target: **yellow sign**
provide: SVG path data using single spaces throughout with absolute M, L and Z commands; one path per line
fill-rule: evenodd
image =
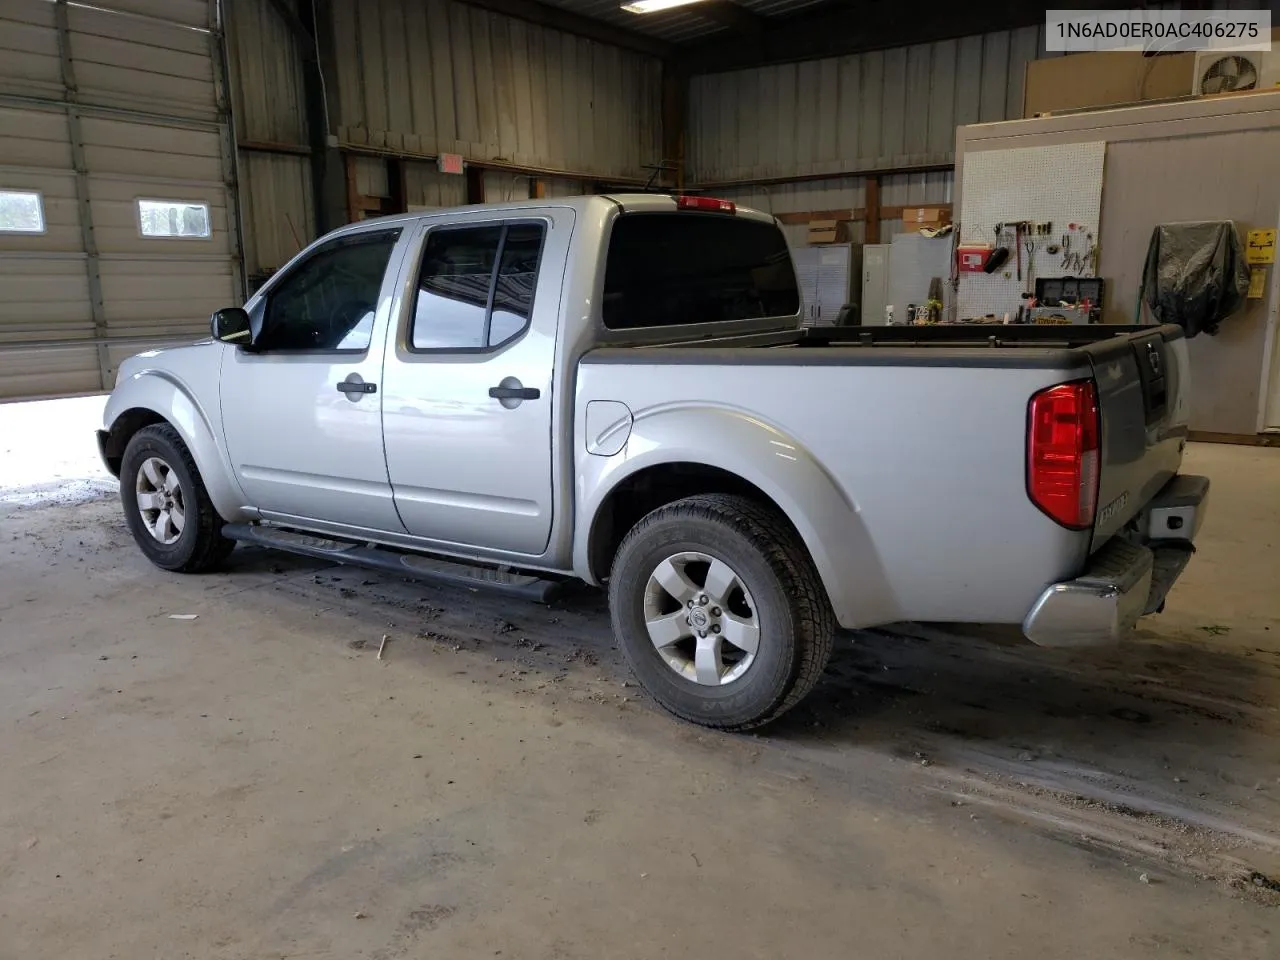
M 1256 229 L 1248 231 L 1247 237 L 1246 258 L 1248 264 L 1270 264 L 1275 262 L 1276 254 L 1277 229 Z
M 1267 272 L 1265 267 L 1253 266 L 1250 270 L 1250 281 L 1246 299 L 1262 299 L 1265 295 L 1265 284 Z

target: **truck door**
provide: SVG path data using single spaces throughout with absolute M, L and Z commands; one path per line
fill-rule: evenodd
M 385 336 L 400 267 L 409 238 L 398 228 L 349 233 L 322 243 L 270 285 L 251 310 L 257 332 L 253 349 L 228 348 L 221 367 L 219 388 L 224 433 L 233 468 L 250 503 L 272 519 L 304 518 L 377 531 L 404 532 L 394 506 L 385 461 L 380 420 L 381 376 Z
M 546 551 L 552 523 L 553 374 L 561 290 L 574 213 L 562 207 L 522 211 L 516 216 L 483 212 L 424 225 L 400 329 L 390 331 L 384 374 L 383 419 L 387 465 L 397 507 L 408 532 L 444 546 L 459 545 L 536 556 Z

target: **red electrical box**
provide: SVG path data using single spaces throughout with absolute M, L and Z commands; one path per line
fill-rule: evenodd
M 960 245 L 957 249 L 958 269 L 963 272 L 982 272 L 993 252 L 993 248 L 985 245 Z

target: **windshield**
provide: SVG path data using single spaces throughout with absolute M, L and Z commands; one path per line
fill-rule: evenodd
M 793 316 L 799 313 L 800 299 L 790 254 L 782 231 L 773 223 L 719 214 L 673 212 L 620 214 L 613 226 L 607 258 L 602 312 L 605 326 L 615 330 L 665 326 L 702 324 Z

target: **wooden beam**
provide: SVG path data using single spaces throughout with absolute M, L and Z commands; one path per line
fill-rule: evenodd
M 356 157 L 348 154 L 345 159 L 346 184 L 347 188 L 347 210 L 348 222 L 356 222 L 367 218 L 370 213 L 377 215 L 383 214 L 383 198 L 364 195 L 359 192 L 357 177 Z
M 547 195 L 548 184 L 546 180 L 539 178 L 530 178 L 529 183 L 529 199 L 544 199 Z
M 776 219 L 781 223 L 788 225 L 803 225 L 815 220 L 856 221 L 864 220 L 865 212 L 862 208 L 850 209 L 846 209 L 783 213 L 775 214 Z
M 901 205 L 885 205 L 880 207 L 879 220 L 886 220 L 901 219 L 905 210 L 924 207 L 931 208 L 936 208 L 950 216 L 952 205 L 948 203 L 922 201 L 916 203 Z
M 870 207 L 781 213 L 774 215 L 780 223 L 791 225 L 801 225 L 817 220 L 832 220 L 844 222 L 856 222 L 865 221 L 869 224 L 874 220 L 878 226 L 879 221 L 886 220 L 901 219 L 905 210 L 926 207 L 937 208 L 950 216 L 952 208 L 950 203 L 921 202 L 907 205 L 888 205 L 878 207 L 878 215 L 870 217 Z M 877 195 L 871 199 L 878 199 L 878 189 L 871 187 L 871 183 L 876 182 L 875 178 L 868 178 L 868 196 Z M 867 239 L 869 243 L 879 241 Z
M 407 196 L 407 165 L 405 161 L 399 158 L 390 158 L 386 161 L 388 185 L 390 196 L 382 211 L 386 213 L 404 213 L 408 211 Z
M 466 202 L 470 204 L 477 204 L 485 202 L 484 172 L 482 168 L 468 164 L 465 169 L 466 185 Z
M 662 65 L 662 94 L 661 115 L 662 137 L 662 162 L 674 165 L 674 174 L 671 179 L 676 191 L 683 191 L 686 185 L 685 166 L 685 146 L 688 108 L 689 78 L 686 72 L 670 60 Z
M 937 172 L 954 172 L 954 162 L 854 169 L 822 173 L 787 175 L 753 178 L 744 178 L 731 180 L 698 182 L 691 185 L 700 190 L 733 189 L 757 186 L 783 185 L 787 184 L 888 175 Z
M 865 180 L 864 243 L 869 244 L 878 244 L 880 240 L 880 222 L 882 214 L 880 202 L 880 180 L 878 176 L 872 176 Z
M 244 151 L 303 156 L 309 156 L 312 152 L 312 147 L 302 145 L 264 141 L 242 140 L 236 142 L 237 148 Z

